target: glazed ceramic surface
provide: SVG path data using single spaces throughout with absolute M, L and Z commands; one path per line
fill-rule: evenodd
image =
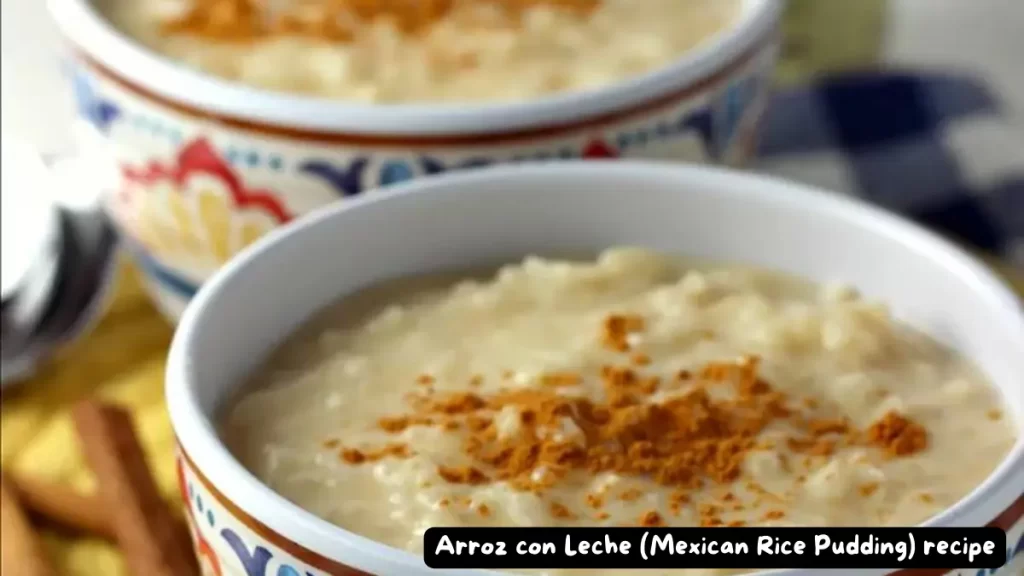
M 777 53 L 778 0 L 746 0 L 737 24 L 665 69 L 597 91 L 564 95 L 520 104 L 455 106 L 451 105 L 363 106 L 256 90 L 199 75 L 143 50 L 107 25 L 86 0 L 51 0 L 51 9 L 71 48 L 70 70 L 81 118 L 93 126 L 95 162 L 116 171 L 109 208 L 146 273 L 159 306 L 173 320 L 202 283 L 234 254 L 267 231 L 322 206 L 359 195 L 366 190 L 440 172 L 539 159 L 606 159 L 626 157 L 740 164 L 751 154 Z
M 215 432 L 215 415 L 258 361 L 314 312 L 341 296 L 388 277 L 499 260 L 514 261 L 528 254 L 595 252 L 613 245 L 635 245 L 700 258 L 757 265 L 821 281 L 840 280 L 891 306 L 897 317 L 953 347 L 976 362 L 1003 395 L 1009 412 L 1019 424 L 1024 418 L 1024 314 L 1016 297 L 980 264 L 949 243 L 894 216 L 844 198 L 783 181 L 700 167 L 638 162 L 602 163 L 566 162 L 426 178 L 307 217 L 271 235 L 223 268 L 198 294 L 183 317 L 172 348 L 167 375 L 168 404 L 180 448 L 180 481 L 207 574 L 258 576 L 325 575 L 427 576 L 442 573 L 427 569 L 420 558 L 338 528 L 293 505 L 264 486 L 232 457 Z M 1008 564 L 998 570 L 902 571 L 901 575 L 1018 576 L 1024 568 L 1024 442 L 1019 439 L 1008 457 L 979 488 L 926 525 L 997 526 L 1008 531 Z M 775 573 L 787 576 L 813 576 L 814 571 L 796 570 Z M 870 576 L 892 571 L 857 571 Z M 398 222 L 404 235 L 391 233 Z

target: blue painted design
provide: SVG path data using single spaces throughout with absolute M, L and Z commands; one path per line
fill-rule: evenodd
M 1024 533 L 1019 538 L 1015 545 L 1008 544 L 1006 551 L 1006 561 L 1002 567 L 989 569 L 980 569 L 976 571 L 974 576 L 991 576 L 998 573 L 1003 568 L 1015 560 L 1017 556 L 1024 554 Z
M 277 571 L 277 576 L 302 576 L 300 572 L 290 566 L 286 565 L 281 565 Z
M 220 533 L 222 537 L 233 550 L 244 568 L 247 576 L 266 576 L 267 565 L 272 557 L 271 553 L 265 548 L 261 546 L 257 546 L 250 552 L 239 536 L 234 531 L 229 528 L 223 528 Z
M 203 513 L 204 511 L 204 506 L 201 495 L 196 495 L 195 502 L 198 512 Z
M 283 170 L 284 161 L 283 161 L 282 157 L 274 155 L 276 156 L 271 156 L 268 160 L 268 165 L 272 170 L 279 171 Z
M 260 157 L 258 153 L 254 151 L 248 152 L 247 159 L 248 165 L 251 167 L 258 167 L 260 163 Z
M 78 68 L 73 74 L 73 90 L 79 115 L 88 121 L 104 134 L 108 133 L 114 121 L 123 116 L 120 108 L 111 101 L 102 97 L 96 90 L 92 78 L 85 70 Z
M 185 300 L 191 299 L 198 290 L 198 286 L 191 281 L 184 278 L 176 272 L 167 268 L 158 262 L 141 247 L 135 246 L 130 249 L 135 257 L 142 271 L 149 276 L 158 284 Z
M 716 146 L 720 153 L 727 149 L 735 136 L 750 104 L 755 97 L 757 86 L 757 79 L 752 77 L 740 80 L 727 87 L 721 99 L 716 140 Z
M 719 158 L 719 150 L 716 148 L 713 129 L 714 125 L 712 111 L 709 109 L 704 109 L 685 116 L 677 122 L 677 126 L 681 134 L 686 134 L 692 131 L 696 131 L 704 144 L 707 152 L 712 158 Z
M 332 164 L 326 161 L 320 160 L 307 161 L 300 165 L 298 169 L 300 173 L 304 173 L 325 180 L 340 196 L 347 197 L 358 195 L 363 189 L 362 183 L 364 174 L 369 163 L 368 158 L 360 157 L 349 162 L 347 166 Z
M 445 165 L 439 160 L 428 156 L 424 156 L 419 159 L 424 174 L 429 175 L 439 174 L 445 170 Z
M 407 162 L 400 160 L 389 160 L 381 167 L 379 181 L 382 186 L 386 186 L 413 179 L 415 175 L 413 168 Z
M 215 518 L 212 510 L 208 509 L 206 514 L 206 518 L 209 525 L 212 527 L 215 525 Z
M 242 154 L 240 151 L 233 147 L 229 147 L 224 154 L 228 162 L 234 165 L 241 162 Z
M 187 486 L 188 496 L 190 500 L 194 498 L 195 493 L 193 485 L 190 482 Z

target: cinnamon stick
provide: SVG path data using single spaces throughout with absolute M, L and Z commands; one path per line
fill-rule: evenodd
M 44 521 L 93 537 L 97 537 L 116 542 L 116 537 L 110 521 L 108 511 L 99 497 L 80 493 L 65 485 L 17 474 L 7 473 L 6 478 L 10 490 L 20 502 L 26 511 Z M 175 517 L 177 531 L 181 540 L 186 543 L 190 541 L 189 529 L 184 521 Z
M 56 572 L 47 559 L 38 537 L 16 497 L 9 489 L 9 484 L 5 478 L 0 478 L 0 550 L 0 574 L 14 576 L 56 576 Z
M 147 466 L 143 450 L 136 436 L 130 414 L 122 409 L 87 400 L 74 408 L 73 417 L 85 457 L 98 480 L 99 497 L 108 511 L 110 525 L 123 554 L 130 573 L 136 576 L 198 576 L 199 572 L 192 549 L 178 536 L 176 520 L 161 497 Z

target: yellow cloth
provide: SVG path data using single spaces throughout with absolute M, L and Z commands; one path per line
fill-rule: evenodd
M 76 447 L 77 441 L 67 410 L 76 399 L 93 396 L 129 407 L 134 415 L 140 438 L 147 452 L 151 468 L 163 493 L 179 507 L 172 452 L 173 438 L 164 403 L 163 390 L 164 359 L 172 333 L 171 327 L 150 305 L 132 268 L 123 265 L 111 308 L 92 333 L 63 352 L 31 379 L 4 396 L 0 412 L 0 461 L 5 470 L 49 480 L 63 482 L 82 491 L 92 491 L 94 480 Z M 48 532 L 42 537 L 60 574 L 79 576 L 119 576 L 126 573 L 115 548 L 99 540 L 77 539 Z
M 111 308 L 93 333 L 64 352 L 33 379 L 4 399 L 0 413 L 0 455 L 4 469 L 66 483 L 84 492 L 92 489 L 93 479 L 76 448 L 76 438 L 66 410 L 74 400 L 92 395 L 127 406 L 134 412 L 142 441 L 150 458 L 150 465 L 162 490 L 174 505 L 180 505 L 175 483 L 172 434 L 164 406 L 163 383 L 164 356 L 173 331 L 150 305 L 132 268 L 124 265 L 121 272 L 119 288 Z M 73 538 L 45 532 L 44 538 L 49 551 L 61 574 L 72 576 L 120 576 L 125 573 L 115 548 L 101 541 Z M 1003 267 L 1003 272 L 1024 296 L 1024 278 Z

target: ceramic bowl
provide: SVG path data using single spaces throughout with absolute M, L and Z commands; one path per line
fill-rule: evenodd
M 71 49 L 71 71 L 81 119 L 91 124 L 94 141 L 82 148 L 105 150 L 93 162 L 115 170 L 109 207 L 145 273 L 158 306 L 174 321 L 200 284 L 235 253 L 267 231 L 309 211 L 375 188 L 438 172 L 542 158 L 594 158 L 637 157 L 740 164 L 751 154 L 777 52 L 781 0 L 742 0 L 742 12 L 734 25 L 664 68 L 602 89 L 512 104 L 367 106 L 248 88 L 191 71 L 149 51 L 114 30 L 88 0 L 49 0 L 51 11 Z
M 842 280 L 891 305 L 897 316 L 972 358 L 1002 392 L 1017 423 L 1024 420 L 1024 312 L 1014 294 L 980 263 L 945 241 L 897 217 L 851 200 L 783 181 L 706 167 L 636 162 L 606 163 L 564 162 L 456 173 L 419 180 L 314 214 L 273 233 L 227 265 L 203 287 L 182 318 L 170 354 L 167 376 L 168 405 L 180 448 L 180 479 L 201 556 L 211 574 L 257 576 L 322 575 L 433 576 L 419 557 L 383 545 L 334 526 L 300 509 L 262 484 L 233 458 L 214 430 L 217 414 L 255 364 L 310 315 L 340 297 L 377 281 L 401 275 L 519 259 L 528 254 L 596 252 L 615 245 L 634 245 L 701 258 L 753 264 L 823 281 Z M 1006 529 L 1012 551 L 1024 552 L 1024 440 L 1018 441 L 1007 458 L 980 487 L 927 525 L 994 525 Z M 812 576 L 815 571 L 784 571 L 787 576 Z M 998 574 L 1019 574 L 1006 566 Z M 458 574 L 480 576 L 488 573 L 467 571 Z

